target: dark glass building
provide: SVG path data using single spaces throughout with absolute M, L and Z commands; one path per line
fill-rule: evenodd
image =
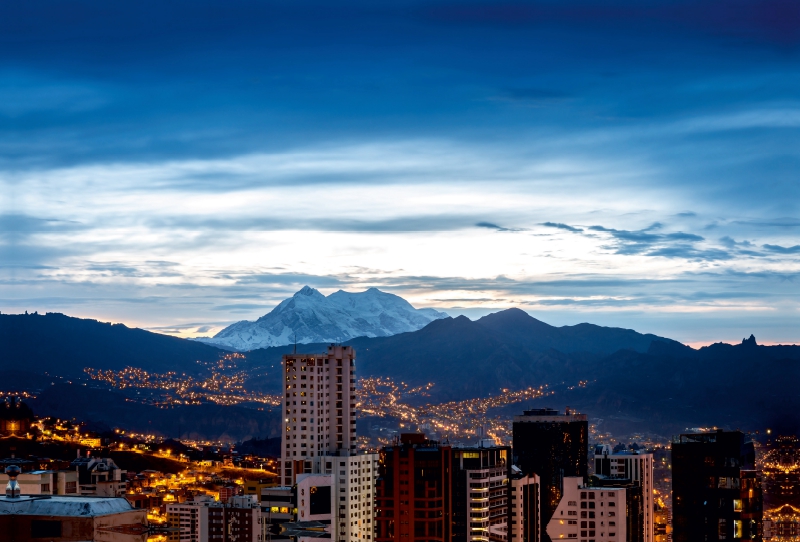
M 524 411 L 523 415 L 513 417 L 513 446 L 514 464 L 519 467 L 524 475 L 537 474 L 540 478 L 541 512 L 541 525 L 546 527 L 562 497 L 564 476 L 587 478 L 588 441 L 588 423 L 586 415 L 571 413 L 568 409 L 564 415 L 552 409 L 536 409 Z M 542 542 L 550 542 L 549 535 L 542 529 Z
M 746 441 L 744 434 L 738 431 L 726 432 L 720 431 L 681 435 L 673 440 L 672 448 L 673 496 L 673 542 L 738 539 L 743 540 L 761 540 L 762 533 L 763 503 L 760 481 L 754 469 L 755 455 L 753 443 Z

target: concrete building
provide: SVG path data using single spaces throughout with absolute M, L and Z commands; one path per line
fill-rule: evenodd
M 512 466 L 512 473 L 510 483 L 510 490 L 508 499 L 509 509 L 508 540 L 515 542 L 539 542 L 541 538 L 540 503 L 540 478 L 536 475 L 523 475 L 518 467 Z
M 453 504 L 452 509 L 452 541 L 457 542 L 501 542 L 507 539 L 509 516 L 508 500 L 511 469 L 511 448 L 506 446 L 496 446 L 489 440 L 477 447 L 461 447 L 453 449 L 452 470 L 453 474 L 452 483 Z
M 170 542 L 261 542 L 264 538 L 264 523 L 261 516 L 261 507 L 256 496 L 233 496 L 225 503 L 220 502 L 207 495 L 195 496 L 193 501 L 182 503 L 168 504 L 166 508 L 168 525 L 179 530 L 169 533 L 168 538 Z
M 283 430 L 282 434 L 281 473 L 283 485 L 293 485 L 298 474 L 311 473 L 311 459 L 322 455 L 356 453 L 355 402 L 355 352 L 352 347 L 331 345 L 325 354 L 299 354 L 285 355 L 283 359 L 285 394 L 282 404 Z
M 27 496 L 23 495 L 15 498 L 0 497 L 0 539 L 4 542 L 79 542 L 92 541 L 115 542 L 145 542 L 147 538 L 147 525 L 146 510 L 133 509 L 126 499 L 120 498 L 69 496 Z
M 611 481 L 617 480 L 619 481 L 628 480 L 641 486 L 643 501 L 642 511 L 643 515 L 644 542 L 654 542 L 655 530 L 655 524 L 654 520 L 655 508 L 653 493 L 653 469 L 654 465 L 652 454 L 626 450 L 614 453 L 609 445 L 597 445 L 594 451 L 594 470 L 595 474 Z
M 350 346 L 330 345 L 325 354 L 293 354 L 283 356 L 285 392 L 282 408 L 283 422 L 280 471 L 279 476 L 284 486 L 296 486 L 297 523 L 330 525 L 330 536 L 338 541 L 373 541 L 374 535 L 375 477 L 379 458 L 377 454 L 356 454 L 355 367 L 356 352 Z M 331 496 L 331 510 L 322 514 L 317 506 L 312 513 L 310 490 L 329 492 Z M 318 506 L 321 501 L 318 494 L 312 501 Z M 298 530 L 305 532 L 308 525 Z
M 374 537 L 375 480 L 377 475 L 379 458 L 378 454 L 355 454 L 353 455 L 329 455 L 316 458 L 313 462 L 312 473 L 298 475 L 296 488 L 297 522 L 314 521 L 331 524 L 331 534 L 338 541 L 371 541 Z M 312 499 L 313 492 L 330 492 L 330 513 L 323 514 L 320 507 L 324 501 L 319 494 Z M 311 502 L 317 503 L 316 510 L 311 507 Z
M 262 528 L 264 535 L 264 540 L 276 540 L 287 539 L 287 537 L 281 535 L 284 530 L 282 526 L 296 521 L 298 511 L 296 506 L 295 491 L 293 487 L 284 486 L 280 487 L 275 486 L 271 487 L 262 487 L 261 492 L 260 501 L 262 512 L 261 516 Z
M 18 475 L 17 480 L 21 488 L 22 495 L 78 495 L 78 475 L 76 471 L 50 471 L 36 470 L 38 471 L 24 472 Z M 0 475 L 0 484 L 5 485 L 9 480 L 8 476 L 4 473 Z
M 583 480 L 587 475 L 588 439 L 588 423 L 586 415 L 573 413 L 568 410 L 563 414 L 551 409 L 533 409 L 513 418 L 513 442 L 514 464 L 520 468 L 523 475 L 538 475 L 540 479 L 541 511 L 541 523 L 546 526 L 562 499 L 563 483 L 564 477 L 578 477 Z M 551 542 L 547 532 L 542 532 L 543 542 Z
M 641 491 L 636 485 L 629 488 L 609 487 L 595 487 L 585 486 L 581 477 L 565 477 L 563 481 L 563 496 L 546 528 L 549 538 L 553 540 L 575 540 L 579 542 L 637 542 L 641 540 L 641 523 L 637 505 L 630 502 L 638 496 L 641 501 Z
M 78 473 L 78 492 L 82 495 L 121 497 L 125 495 L 126 489 L 126 471 L 120 469 L 111 458 L 79 457 L 72 461 L 70 467 Z

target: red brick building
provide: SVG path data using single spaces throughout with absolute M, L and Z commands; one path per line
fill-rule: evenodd
M 451 538 L 452 516 L 452 447 L 428 440 L 421 434 L 404 434 L 396 445 L 384 448 L 382 452 L 381 467 L 376 489 L 376 520 L 375 542 L 449 542 Z

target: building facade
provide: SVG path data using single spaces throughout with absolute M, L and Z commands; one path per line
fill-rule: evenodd
M 563 495 L 563 481 L 565 477 L 578 477 L 585 480 L 587 473 L 588 441 L 588 423 L 586 415 L 573 413 L 568 410 L 563 414 L 551 409 L 525 410 L 522 416 L 513 416 L 513 442 L 514 464 L 520 468 L 523 475 L 538 475 L 540 479 L 541 511 L 541 525 L 547 525 Z M 543 542 L 551 542 L 546 530 L 542 535 Z
M 114 497 L 123 497 L 126 492 L 126 471 L 119 468 L 113 460 L 109 458 L 79 457 L 72 461 L 71 466 L 78 474 L 78 492 L 82 495 L 88 495 Z
M 489 445 L 476 447 L 461 447 L 453 449 L 452 470 L 453 474 L 452 487 L 453 502 L 452 537 L 453 542 L 501 542 L 507 539 L 509 516 L 508 499 L 511 468 L 511 448 L 506 446 L 501 447 Z
M 282 404 L 282 418 L 283 422 L 281 464 L 282 485 L 293 486 L 297 474 L 312 473 L 312 458 L 332 454 L 356 453 L 355 402 L 355 350 L 348 346 L 331 345 L 325 354 L 293 354 L 283 356 L 283 367 L 285 392 Z
M 261 516 L 261 507 L 256 496 L 250 495 L 231 497 L 227 503 L 216 501 L 208 495 L 196 496 L 192 502 L 168 504 L 166 508 L 168 525 L 175 530 L 168 535 L 169 542 L 260 542 L 265 539 L 265 526 Z
M 517 542 L 539 542 L 541 538 L 540 505 L 540 478 L 536 475 L 522 475 L 518 468 L 512 466 L 512 474 L 510 482 L 509 507 L 508 539 Z
M 594 473 L 612 482 L 616 480 L 621 481 L 627 480 L 642 487 L 642 506 L 644 542 L 654 542 L 655 530 L 654 514 L 655 512 L 653 476 L 654 462 L 652 454 L 626 450 L 614 453 L 609 445 L 599 445 L 595 447 L 594 460 Z
M 579 542 L 640 542 L 642 537 L 640 509 L 641 497 L 641 487 L 631 485 L 630 488 L 585 486 L 581 477 L 565 477 L 563 484 L 563 496 L 547 526 L 548 537 L 553 540 L 575 540 Z
M 49 471 L 38 470 L 19 474 L 17 480 L 20 486 L 22 495 L 74 495 L 78 494 L 78 474 L 74 471 Z M 0 473 L 0 484 L 5 485 L 8 481 L 8 477 L 5 473 Z
M 392 446 L 385 447 L 381 452 L 380 469 L 376 487 L 375 540 L 379 542 L 414 542 L 418 541 L 439 542 L 450 542 L 452 535 L 453 500 L 452 491 L 453 456 L 451 447 L 428 439 L 422 434 L 405 434 Z
M 371 542 L 374 538 L 375 480 L 379 456 L 375 454 L 357 454 L 356 446 L 355 350 L 350 346 L 330 345 L 325 354 L 293 354 L 283 356 L 285 392 L 282 405 L 283 422 L 280 477 L 285 486 L 297 486 L 296 505 L 298 522 L 312 521 L 329 526 L 330 536 L 338 541 Z M 329 492 L 331 498 L 330 511 L 324 514 L 311 510 L 311 494 L 303 494 L 312 490 Z M 316 496 L 312 501 L 318 505 L 320 501 Z
M 135 542 L 146 542 L 148 530 L 146 510 L 134 509 L 125 498 L 115 498 L 55 495 L 48 497 L 36 496 L 0 497 L 0 539 L 4 542 L 74 542 L 88 541 Z
M 760 481 L 754 469 L 755 453 L 753 443 L 746 440 L 744 434 L 738 431 L 720 431 L 683 434 L 672 441 L 673 502 L 672 517 L 673 530 L 672 537 L 674 542 L 686 542 L 698 540 L 762 540 L 763 501 Z

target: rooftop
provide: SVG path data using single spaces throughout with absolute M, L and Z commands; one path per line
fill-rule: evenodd
M 92 517 L 127 512 L 135 509 L 125 498 L 106 497 L 70 496 L 56 495 L 58 496 L 21 496 L 17 498 L 10 498 L 0 495 L 0 514 L 35 515 L 61 517 Z

